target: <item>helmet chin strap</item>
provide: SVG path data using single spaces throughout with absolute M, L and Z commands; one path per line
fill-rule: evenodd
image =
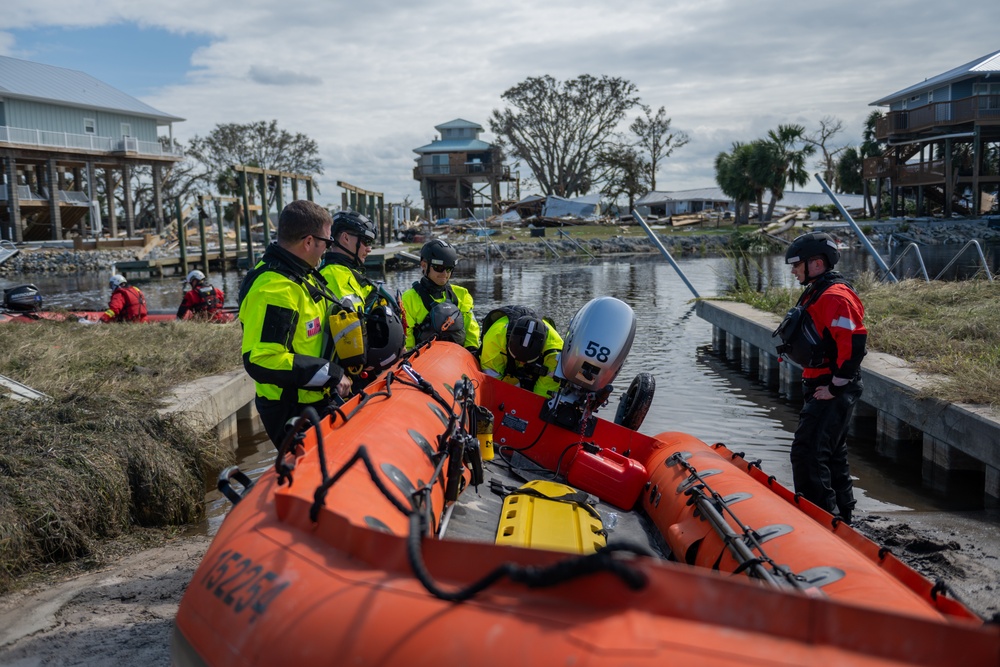
M 334 246 L 344 251 L 344 253 L 353 258 L 354 262 L 359 268 L 363 266 L 358 251 L 360 247 L 360 237 L 356 237 L 356 241 L 355 248 L 352 250 L 344 246 L 336 239 L 334 239 Z

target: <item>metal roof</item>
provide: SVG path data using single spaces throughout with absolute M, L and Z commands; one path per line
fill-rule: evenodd
M 715 187 L 676 191 L 652 191 L 643 196 L 635 202 L 635 205 L 648 206 L 652 204 L 659 204 L 671 201 L 719 201 L 728 202 L 733 200 L 723 193 L 721 188 Z
M 459 118 L 436 126 L 434 128 L 439 130 L 450 129 L 466 129 L 470 128 L 479 130 L 480 132 L 485 130 L 477 123 L 476 123 Z
M 976 59 L 970 62 L 903 89 L 869 104 L 869 106 L 882 106 L 887 105 L 894 101 L 964 79 L 975 77 L 983 73 L 1000 72 L 1000 50 L 994 52 Z
M 665 192 L 653 191 L 643 196 L 635 202 L 635 206 L 648 206 L 662 204 L 673 201 L 699 201 L 730 202 L 734 201 L 722 192 L 721 187 Z M 832 200 L 824 193 L 815 193 L 786 190 L 776 205 L 785 208 L 806 208 L 812 205 L 823 205 L 832 204 Z M 846 194 L 837 194 L 838 199 L 847 209 L 862 208 L 864 197 L 860 195 Z M 765 204 L 770 201 L 770 194 L 766 193 L 764 197 Z
M 421 154 L 429 153 L 473 151 L 472 152 L 488 151 L 493 147 L 489 144 L 477 139 L 450 139 L 448 140 L 439 140 L 418 148 L 413 149 L 414 152 Z
M 0 96 L 60 104 L 69 106 L 112 111 L 153 118 L 162 124 L 186 120 L 158 110 L 121 91 L 83 72 L 4 56 L 0 56 Z

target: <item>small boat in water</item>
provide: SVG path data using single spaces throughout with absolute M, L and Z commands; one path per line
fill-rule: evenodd
M 634 315 L 626 304 L 605 296 L 588 303 L 571 322 L 559 363 L 561 389 L 549 400 L 484 375 L 466 349 L 444 341 L 426 344 L 328 417 L 304 412 L 277 453 L 275 466 L 254 482 L 233 467 L 220 475 L 220 488 L 234 504 L 190 583 L 178 610 L 172 642 L 173 665 L 473 664 L 478 665 L 789 665 L 1000 665 L 1000 625 L 989 624 L 879 546 L 785 488 L 741 455 L 681 433 L 642 434 L 637 431 L 652 398 L 652 377 L 640 373 L 625 393 L 613 422 L 597 417 L 634 338 Z
M 87 323 L 99 322 L 106 311 L 75 310 L 67 309 L 44 309 L 42 295 L 34 285 L 26 284 L 3 290 L 3 299 L 0 303 L 0 323 L 34 323 L 48 321 L 74 321 Z M 238 318 L 238 307 L 224 307 L 213 312 L 207 321 L 218 323 L 232 322 Z M 177 319 L 175 310 L 149 310 L 146 322 L 162 322 L 173 321 Z

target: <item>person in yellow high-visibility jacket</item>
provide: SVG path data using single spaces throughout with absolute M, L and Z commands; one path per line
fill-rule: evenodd
M 519 306 L 507 306 L 490 312 L 484 319 L 480 366 L 484 372 L 505 382 L 519 386 L 542 396 L 549 397 L 559 389 L 559 382 L 554 376 L 563 342 L 555 327 L 536 315 L 531 309 Z
M 310 201 L 298 200 L 287 205 L 280 214 L 276 241 L 266 249 L 260 261 L 245 277 L 240 288 L 239 317 L 243 327 L 242 352 L 244 367 L 255 382 L 256 390 L 255 404 L 270 439 L 277 447 L 283 441 L 288 420 L 299 415 L 307 407 L 315 407 L 322 415 L 328 410 L 335 395 L 347 396 L 351 389 L 351 381 L 339 366 L 322 356 L 327 313 L 335 298 L 316 269 L 330 241 L 331 218 L 326 210 Z
M 450 284 L 450 279 L 458 260 L 456 249 L 443 240 L 436 239 L 426 242 L 420 251 L 422 278 L 402 295 L 402 304 L 405 312 L 406 332 L 405 348 L 409 349 L 435 338 L 456 343 L 476 353 L 480 345 L 480 326 L 475 317 L 473 297 L 466 288 Z
M 353 391 L 358 392 L 385 370 L 398 361 L 403 351 L 404 333 L 402 310 L 398 296 L 391 296 L 380 283 L 370 280 L 364 273 L 365 261 L 377 237 L 377 228 L 373 221 L 363 214 L 353 211 L 338 211 L 332 218 L 332 243 L 325 255 L 320 272 L 329 288 L 345 306 L 354 309 L 364 321 L 364 363 L 346 366 L 353 379 Z

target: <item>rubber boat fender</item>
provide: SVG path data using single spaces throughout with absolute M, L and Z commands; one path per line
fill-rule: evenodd
M 543 480 L 533 480 L 512 491 L 505 497 L 495 540 L 496 544 L 582 554 L 594 553 L 606 546 L 606 535 L 600 515 L 593 506 L 594 500 L 585 493 L 565 484 Z

